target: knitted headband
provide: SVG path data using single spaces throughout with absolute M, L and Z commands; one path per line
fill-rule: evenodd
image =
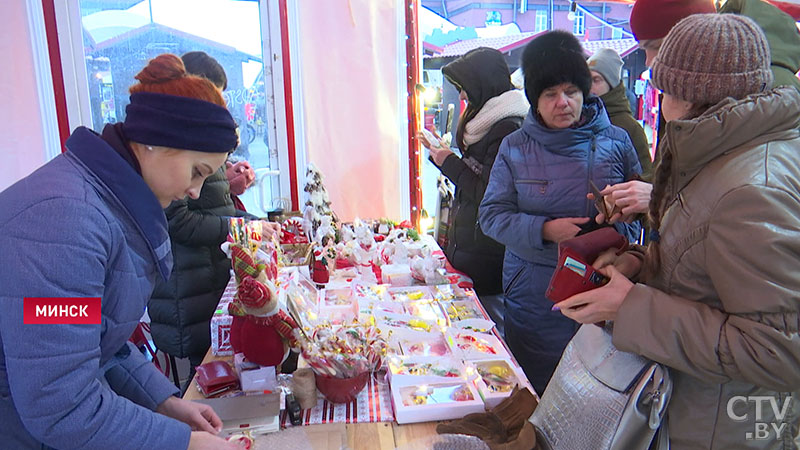
M 144 92 L 140 92 L 130 95 L 130 103 L 126 108 L 126 118 L 123 124 L 123 130 L 130 140 L 144 144 L 212 153 L 226 153 L 232 151 L 237 145 L 238 140 L 236 130 L 237 126 L 228 110 L 223 107 L 207 101 L 181 96 Z

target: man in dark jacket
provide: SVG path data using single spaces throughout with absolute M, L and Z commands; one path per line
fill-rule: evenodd
M 604 104 L 612 124 L 624 129 L 629 136 L 636 150 L 642 169 L 642 178 L 649 181 L 652 169 L 652 160 L 647 138 L 643 128 L 634 118 L 630 108 L 630 103 L 627 97 L 625 87 L 621 80 L 621 73 L 623 62 L 619 54 L 612 49 L 604 48 L 594 53 L 587 61 L 592 75 L 592 82 L 591 93 L 600 97 Z
M 148 306 L 154 343 L 161 350 L 175 357 L 181 358 L 188 357 L 192 367 L 200 364 L 210 345 L 210 320 L 230 277 L 230 261 L 219 247 L 227 239 L 229 217 L 238 215 L 229 194 L 229 184 L 222 168 L 207 179 L 197 200 L 185 199 L 173 202 L 164 210 L 168 219 L 174 264 L 172 274 L 167 282 L 158 281 Z

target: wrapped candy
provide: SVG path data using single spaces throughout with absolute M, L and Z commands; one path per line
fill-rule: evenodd
M 404 406 L 417 406 L 422 405 L 469 401 L 476 399 L 470 389 L 463 383 L 457 384 L 426 385 L 418 386 L 411 386 L 401 389 L 402 401 Z
M 380 332 L 374 325 L 355 322 L 342 326 L 332 326 L 328 324 L 321 324 L 309 330 L 299 330 L 295 331 L 304 359 L 315 372 L 319 374 L 337 378 L 351 378 L 366 372 L 372 372 L 381 367 L 383 360 L 387 353 L 387 345 L 385 340 L 381 337 Z

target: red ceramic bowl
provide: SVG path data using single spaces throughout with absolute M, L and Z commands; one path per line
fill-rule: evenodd
M 354 377 L 348 378 L 336 378 L 315 373 L 315 377 L 317 389 L 324 395 L 327 400 L 333 403 L 347 403 L 353 401 L 356 397 L 363 389 L 370 375 L 368 371 Z

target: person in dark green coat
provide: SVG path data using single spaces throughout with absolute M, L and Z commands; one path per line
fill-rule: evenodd
M 629 136 L 636 150 L 642 169 L 642 179 L 650 180 L 652 169 L 652 159 L 647 137 L 641 125 L 633 116 L 625 87 L 621 80 L 621 73 L 623 62 L 619 54 L 612 49 L 604 48 L 594 53 L 587 61 L 592 75 L 592 82 L 591 93 L 600 97 L 605 106 L 612 124 L 625 130 Z
M 770 67 L 774 77 L 773 87 L 791 86 L 800 91 L 800 80 L 796 75 L 800 67 L 800 34 L 792 17 L 767 2 L 756 0 L 729 0 L 719 9 L 719 13 L 729 13 L 742 15 L 751 18 L 761 27 L 765 34 L 770 48 L 771 63 Z

